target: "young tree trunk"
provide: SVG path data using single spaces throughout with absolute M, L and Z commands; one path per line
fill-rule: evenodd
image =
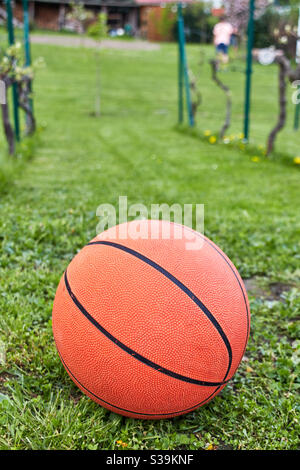
M 101 113 L 101 87 L 100 68 L 100 51 L 97 49 L 95 53 L 96 76 L 96 87 L 95 106 L 95 115 L 96 117 L 100 117 Z
M 231 95 L 231 91 L 228 86 L 227 86 L 219 79 L 217 74 L 219 62 L 219 61 L 214 59 L 210 61 L 212 68 L 212 78 L 216 83 L 224 92 L 226 95 L 226 115 L 224 124 L 221 129 L 219 134 L 219 138 L 222 139 L 225 135 L 226 131 L 227 131 L 231 124 L 232 101 Z

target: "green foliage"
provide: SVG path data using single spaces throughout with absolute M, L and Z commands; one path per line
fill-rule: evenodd
M 70 12 L 67 13 L 66 18 L 69 20 L 75 20 L 81 23 L 83 23 L 87 20 L 92 18 L 92 12 L 88 11 L 85 7 L 84 2 L 70 2 Z
M 210 447 L 241 449 L 295 449 L 299 447 L 299 281 L 299 215 L 295 209 L 299 194 L 299 174 L 296 167 L 262 159 L 257 162 L 233 148 L 213 144 L 178 132 L 174 127 L 177 108 L 177 51 L 175 45 L 167 44 L 157 51 L 102 50 L 103 112 L 101 124 L 89 115 L 93 105 L 94 51 L 62 47 L 33 45 L 33 56 L 44 55 L 48 66 L 38 74 L 35 86 L 37 98 L 35 104 L 38 121 L 48 124 L 41 136 L 35 159 L 23 166 L 6 194 L 2 195 L 0 203 L 0 342 L 6 347 L 6 363 L 0 366 L 0 449 L 120 449 L 205 449 Z M 126 419 L 101 408 L 80 392 L 67 375 L 55 350 L 51 327 L 51 310 L 56 288 L 62 273 L 77 251 L 95 236 L 96 208 L 104 202 L 116 204 L 120 195 L 125 195 L 133 203 L 205 203 L 205 233 L 225 251 L 245 278 L 255 277 L 264 294 L 251 293 L 252 329 L 246 356 L 233 380 L 211 403 L 185 416 L 160 422 Z M 276 113 L 277 68 L 254 65 L 253 81 L 253 117 L 252 134 L 254 142 L 262 142 Z M 210 78 L 210 66 L 204 63 L 201 76 L 204 100 L 198 120 L 199 129 L 218 129 L 222 120 L 223 102 Z M 234 91 L 233 133 L 240 133 L 245 74 L 229 70 L 225 76 Z M 299 149 L 298 137 L 289 126 L 279 139 L 279 150 L 297 153 Z M 270 282 L 290 283 L 290 291 L 275 298 L 270 294 Z M 199 60 L 199 47 L 187 46 L 190 65 L 195 69 Z M 207 56 L 214 56 L 213 48 L 204 47 Z
M 101 41 L 101 40 L 106 38 L 108 34 L 107 23 L 107 14 L 105 13 L 99 13 L 98 18 L 97 16 L 97 21 L 92 24 L 88 27 L 87 34 L 97 40 Z
M 218 21 L 218 18 L 212 16 L 210 10 L 207 5 L 203 2 L 198 2 L 193 4 L 187 5 L 183 10 L 184 21 L 185 25 L 186 39 L 187 42 L 206 43 L 211 43 L 213 36 L 213 29 L 215 25 Z
M 1 193 L 4 191 L 13 180 L 14 176 L 14 170 L 11 165 L 11 161 L 2 161 L 4 160 L 2 157 L 0 164 L 0 183 Z
M 25 75 L 33 79 L 33 69 L 30 67 L 23 67 L 22 65 L 23 61 L 22 46 L 20 42 L 16 42 L 14 45 L 10 46 L 6 49 L 0 49 L 0 78 L 5 79 L 6 77 L 12 80 L 21 81 L 23 76 Z
M 5 49 L 0 48 L 0 79 L 5 83 L 5 99 L 8 101 L 1 107 L 2 114 L 3 128 L 12 127 L 9 116 L 9 106 L 8 102 L 9 88 L 17 84 L 19 100 L 19 107 L 21 110 L 21 105 L 25 101 L 28 105 L 30 101 L 30 92 L 27 83 L 33 81 L 35 69 L 43 67 L 44 63 L 43 59 L 41 58 L 36 59 L 30 67 L 24 65 L 24 58 L 22 46 L 20 42 L 17 42 Z M 13 134 L 13 130 L 10 135 L 8 132 L 5 136 L 8 144 L 8 150 L 11 155 L 15 153 L 15 147 Z M 0 170 L 0 179 L 4 185 L 4 183 L 10 174 L 5 164 Z M 36 126 L 31 124 L 26 127 L 26 134 L 32 134 Z M 29 113 L 26 112 L 26 118 L 28 118 Z
M 283 12 L 273 7 L 269 7 L 255 22 L 255 28 L 254 45 L 259 48 L 268 47 L 272 45 L 279 49 L 283 49 L 289 58 L 294 59 L 296 54 L 296 37 L 298 28 L 299 8 L 290 8 Z
M 93 14 L 92 12 L 85 8 L 84 2 L 79 1 L 73 2 L 74 1 L 70 2 L 70 11 L 67 13 L 66 18 L 69 22 L 73 23 L 74 28 L 77 33 L 82 34 L 84 33 L 85 26 L 87 21 L 92 19 L 94 15 Z
M 255 21 L 255 29 L 254 42 L 254 46 L 260 48 L 268 47 L 274 44 L 274 35 L 273 33 L 276 27 L 278 27 L 279 22 L 280 18 L 280 14 L 275 10 L 268 8 L 266 12 Z
M 0 160 L 0 197 L 4 191 L 5 193 L 13 183 L 16 178 L 24 168 L 24 164 L 29 161 L 33 158 L 36 152 L 38 146 L 40 142 L 40 136 L 43 128 L 41 125 L 36 131 L 34 135 L 29 137 L 24 138 L 21 142 L 17 144 L 16 149 L 16 153 L 14 157 L 6 155 L 6 152 L 2 152 Z
M 276 0 L 277 5 L 291 7 L 299 7 L 299 1 L 297 0 Z

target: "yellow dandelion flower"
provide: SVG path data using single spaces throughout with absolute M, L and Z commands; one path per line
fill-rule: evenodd
M 263 145 L 259 145 L 258 148 L 260 151 L 262 155 L 266 155 L 266 149 Z
M 244 133 L 240 133 L 239 136 L 240 139 L 243 140 L 245 136 Z
M 208 444 L 205 449 L 206 450 L 214 450 L 214 445 L 212 444 Z
M 209 138 L 209 142 L 212 144 L 215 144 L 217 140 L 218 139 L 214 136 L 212 136 Z
M 124 448 L 128 446 L 129 445 L 121 440 L 117 440 L 119 441 L 116 441 L 116 443 L 118 446 L 122 446 Z
M 211 131 L 209 130 L 205 130 L 204 133 L 205 136 L 207 137 L 211 135 Z
M 299 157 L 295 157 L 293 161 L 294 161 L 294 164 L 299 165 L 300 165 L 300 155 Z
M 256 162 L 256 163 L 260 161 L 260 158 L 257 156 L 255 156 L 251 158 L 251 161 Z

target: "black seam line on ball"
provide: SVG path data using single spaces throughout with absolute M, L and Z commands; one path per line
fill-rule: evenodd
M 245 352 L 247 345 L 250 327 L 250 318 L 249 311 L 248 307 L 244 290 L 238 277 L 235 271 L 225 256 L 224 253 L 217 248 L 211 241 L 201 234 L 197 232 L 195 232 L 190 229 L 190 230 L 198 236 L 205 242 L 211 246 L 223 259 L 226 263 L 232 272 L 238 283 L 243 297 L 246 311 L 247 325 L 247 331 L 246 336 L 245 343 L 241 357 L 242 358 Z M 92 242 L 86 245 L 86 246 L 100 243 L 98 242 Z M 224 380 L 226 379 L 230 369 L 229 367 L 224 378 Z M 231 375 L 233 376 L 237 368 L 236 368 L 233 374 Z
M 69 294 L 73 302 L 88 320 L 102 333 L 117 346 L 126 352 L 132 357 L 159 372 L 172 377 L 179 380 L 197 385 L 204 386 L 209 386 L 213 387 L 225 385 L 229 380 L 220 382 L 210 382 L 194 379 L 177 373 L 167 369 L 161 366 L 146 358 L 127 346 L 116 338 L 110 333 L 101 325 L 97 322 L 83 306 L 74 294 L 69 284 L 67 276 L 67 272 L 65 272 L 64 278 L 66 287 Z
M 141 416 L 168 416 L 178 414 L 186 413 L 195 409 L 199 407 L 206 402 L 211 399 L 212 396 L 219 390 L 220 386 L 219 386 L 206 398 L 199 403 L 189 408 L 183 410 L 166 413 L 147 413 L 134 411 L 126 409 L 110 403 L 102 398 L 101 398 L 95 394 L 86 387 L 79 381 L 66 364 L 56 344 L 56 348 L 58 352 L 60 358 L 65 368 L 75 380 L 83 389 L 94 397 L 98 400 L 118 410 Z
M 225 375 L 223 381 L 225 381 L 227 377 L 231 367 L 232 361 L 232 351 L 230 343 L 226 335 L 222 329 L 220 325 L 216 319 L 209 310 L 196 296 L 193 292 L 174 276 L 169 272 L 159 265 L 150 259 L 138 252 L 134 250 L 123 245 L 112 242 L 106 241 L 98 241 L 96 242 L 92 242 L 87 245 L 88 246 L 97 244 L 110 246 L 116 248 L 136 257 L 152 267 L 165 276 L 184 292 L 203 312 L 217 330 L 221 337 L 227 349 L 228 353 L 228 367 Z
M 245 294 L 239 279 L 232 267 L 228 261 L 220 251 L 211 243 L 206 239 L 204 238 L 203 237 L 204 241 L 205 241 L 222 257 L 229 267 L 234 275 L 238 283 L 242 293 L 245 305 L 247 317 L 247 329 L 246 340 L 243 353 L 245 352 L 248 340 L 249 331 L 250 327 L 249 323 L 249 311 L 246 299 Z
M 245 344 L 242 356 L 244 355 L 247 345 L 250 327 L 250 318 L 249 311 L 246 299 L 245 293 L 238 276 L 237 275 L 235 271 L 222 251 L 207 238 L 203 235 L 187 227 L 184 228 L 188 230 L 195 234 L 208 244 L 221 256 L 228 266 L 232 272 L 238 283 L 242 293 L 245 305 L 247 320 L 247 330 Z M 174 223 L 174 224 L 178 226 L 179 225 Z

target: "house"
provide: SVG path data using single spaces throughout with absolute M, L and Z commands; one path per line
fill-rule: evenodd
M 58 31 L 68 27 L 66 16 L 70 8 L 71 0 L 29 0 L 29 10 L 30 22 L 38 28 L 54 30 Z M 122 27 L 127 23 L 131 24 L 135 30 L 138 26 L 138 11 L 139 7 L 136 5 L 135 0 L 83 0 L 85 8 L 93 12 L 95 15 L 101 11 L 108 13 L 108 22 L 110 28 L 117 28 Z M 23 11 L 22 8 L 22 0 L 15 0 L 14 14 L 18 20 L 22 20 Z
M 125 25 L 132 31 L 134 35 L 151 40 L 161 39 L 153 23 L 161 14 L 161 10 L 167 4 L 173 4 L 175 0 L 83 0 L 85 8 L 93 12 L 95 16 L 101 11 L 107 13 L 109 29 L 114 30 L 120 28 L 124 29 Z M 71 0 L 29 0 L 29 10 L 30 22 L 38 28 L 59 31 L 63 29 L 72 29 L 66 17 L 70 7 Z M 23 12 L 22 7 L 22 0 L 15 0 L 14 15 L 18 21 L 22 21 Z M 185 0 L 185 3 L 192 3 L 196 0 Z

